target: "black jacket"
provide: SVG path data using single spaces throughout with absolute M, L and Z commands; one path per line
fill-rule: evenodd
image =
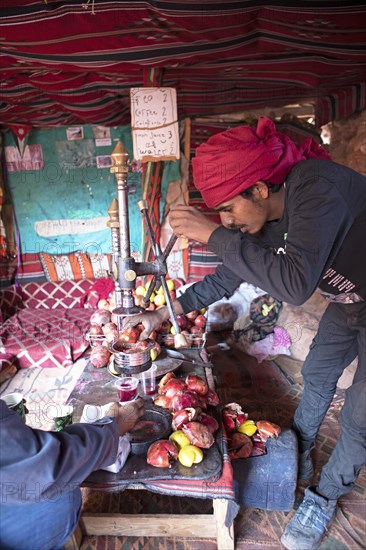
M 285 183 L 285 207 L 283 217 L 278 221 L 266 223 L 261 232 L 253 236 L 219 226 L 211 236 L 207 247 L 223 261 L 214 274 L 206 276 L 203 281 L 191 286 L 179 299 L 185 312 L 206 306 L 224 297 L 229 297 L 243 281 L 254 284 L 278 299 L 296 305 L 301 305 L 311 296 L 317 287 L 331 299 L 342 302 L 366 300 L 366 178 L 351 169 L 328 160 L 315 159 L 300 162 L 292 169 Z

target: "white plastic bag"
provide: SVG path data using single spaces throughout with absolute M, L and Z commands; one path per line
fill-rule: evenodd
M 116 461 L 110 465 L 100 469 L 114 473 L 118 473 L 124 465 L 130 452 L 131 447 L 129 433 L 119 437 L 119 443 Z M 83 423 L 92 423 L 105 417 L 108 411 L 113 404 L 114 403 L 109 403 L 102 406 L 87 404 L 84 407 L 80 422 Z

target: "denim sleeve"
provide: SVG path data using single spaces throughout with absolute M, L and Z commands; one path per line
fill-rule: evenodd
M 20 416 L 13 411 L 9 410 L 5 403 L 0 400 L 0 476 L 1 502 L 13 503 L 30 502 L 43 498 L 52 499 L 68 486 L 71 490 L 79 485 L 91 472 L 114 462 L 117 454 L 119 437 L 118 425 L 116 421 L 103 425 L 77 424 L 69 426 L 60 432 L 48 432 L 31 428 L 23 423 Z

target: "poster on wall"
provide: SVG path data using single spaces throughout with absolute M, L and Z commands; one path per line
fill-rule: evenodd
M 44 164 L 42 146 L 39 144 L 32 144 L 25 147 L 22 157 L 18 148 L 14 146 L 5 146 L 5 155 L 8 172 L 14 172 L 36 170 L 41 170 L 44 168 Z
M 68 141 L 83 139 L 84 137 L 84 131 L 82 126 L 79 126 L 75 127 L 71 127 L 66 129 L 67 140 L 70 140 Z
M 103 155 L 99 156 L 96 156 L 96 161 L 98 169 L 99 168 L 109 168 L 113 165 L 113 161 L 111 156 L 109 155 Z
M 95 140 L 95 144 L 97 147 L 102 146 L 110 146 L 112 143 L 111 137 L 110 128 L 101 126 L 93 126 L 93 133 Z
M 131 88 L 130 92 L 132 133 L 133 145 L 134 159 L 143 161 L 141 162 L 176 160 L 180 158 L 179 139 L 179 132 L 177 116 L 176 90 L 173 88 L 147 88 Z

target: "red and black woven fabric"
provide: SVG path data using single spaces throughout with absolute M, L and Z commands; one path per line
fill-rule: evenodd
M 157 2 L 153 1 L 89 0 L 3 0 L 1 4 L 0 27 L 1 44 L 0 75 L 1 85 L 0 120 L 3 125 L 18 124 L 41 126 L 84 124 L 122 125 L 130 123 L 129 88 L 143 86 L 144 71 L 148 68 L 164 68 L 164 85 L 177 88 L 179 118 L 225 113 L 248 110 L 258 112 L 265 107 L 279 107 L 296 103 L 314 104 L 318 126 L 365 108 L 365 84 L 366 66 L 365 43 L 365 3 L 349 0 L 334 2 L 319 0 L 260 3 L 254 0 Z

